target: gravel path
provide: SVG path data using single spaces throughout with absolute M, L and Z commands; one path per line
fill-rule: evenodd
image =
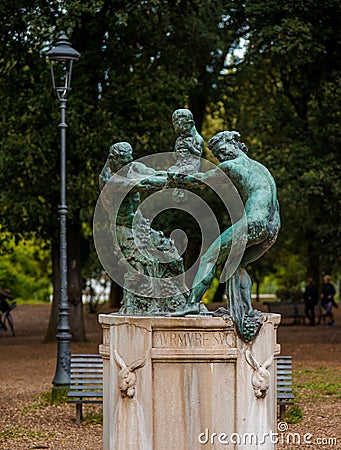
M 75 422 L 75 406 L 66 404 L 58 405 L 46 404 L 40 394 L 51 391 L 51 381 L 54 375 L 56 359 L 56 344 L 41 344 L 43 334 L 46 328 L 49 314 L 49 305 L 19 305 L 12 313 L 16 331 L 16 337 L 12 338 L 7 331 L 0 339 L 0 450 L 25 450 L 38 449 L 61 450 L 102 450 L 102 425 L 95 423 L 96 414 L 100 413 L 101 406 L 86 405 L 83 410 L 88 419 L 78 427 Z M 339 395 L 320 395 L 311 400 L 298 403 L 304 414 L 304 419 L 298 424 L 288 426 L 288 430 L 279 433 L 277 450 L 334 449 L 341 450 L 341 395 L 339 390 Z M 321 325 L 314 327 L 292 325 L 280 327 L 278 339 L 282 346 L 282 355 L 293 355 L 294 370 L 303 372 L 322 368 L 341 374 L 341 315 L 339 311 L 336 317 L 337 327 L 327 328 Z M 71 343 L 71 353 L 97 353 L 101 337 L 101 332 L 96 315 L 86 317 L 86 326 L 89 342 L 82 344 Z M 306 433 L 314 435 L 307 438 L 310 444 L 292 444 L 292 438 L 298 439 L 298 435 L 292 437 L 289 433 L 298 433 L 303 442 Z M 336 438 L 337 442 L 327 441 Z

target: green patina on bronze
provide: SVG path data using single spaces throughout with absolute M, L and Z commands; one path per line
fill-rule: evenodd
M 190 174 L 197 173 L 200 169 L 201 164 L 200 159 L 202 155 L 204 147 L 204 140 L 201 135 L 197 132 L 191 111 L 187 109 L 179 109 L 173 112 L 172 119 L 173 127 L 175 132 L 178 136 L 174 146 L 174 150 L 176 157 L 176 164 L 170 167 L 167 172 L 170 174 Z M 177 187 L 176 186 L 172 196 L 175 201 L 179 203 L 187 201 L 187 196 L 185 191 Z
M 198 177 L 203 183 L 207 180 L 221 179 L 219 169 L 225 173 L 235 185 L 243 200 L 247 225 L 246 237 L 241 235 L 239 239 L 246 239 L 246 249 L 239 266 L 227 282 L 228 312 L 234 321 L 241 336 L 246 340 L 251 340 L 258 332 L 262 322 L 261 313 L 252 309 L 251 292 L 252 281 L 244 267 L 261 257 L 275 243 L 280 227 L 280 219 L 276 185 L 272 176 L 266 167 L 247 156 L 247 147 L 239 141 L 240 133 L 233 131 L 224 131 L 216 135 L 208 142 L 208 146 L 221 163 L 217 166 L 217 170 L 210 171 L 195 177 L 189 176 L 181 180 L 182 187 L 198 186 Z M 227 260 L 232 244 L 233 239 L 238 239 L 239 230 L 245 231 L 239 221 L 230 227 L 214 242 L 201 259 L 200 263 L 186 307 L 187 313 L 200 312 L 200 300 L 214 278 L 216 267 Z M 204 277 L 208 264 L 215 262 L 212 269 L 208 275 Z
M 126 195 L 119 208 L 117 216 L 114 212 L 113 203 L 115 199 L 112 194 L 115 190 L 126 189 L 134 181 L 142 176 L 149 176 L 150 185 L 154 190 L 159 188 L 159 179 L 167 179 L 166 172 L 156 171 L 139 162 L 133 162 L 132 148 L 129 143 L 120 142 L 111 146 L 108 158 L 100 174 L 101 199 L 103 207 L 107 211 L 112 227 L 115 231 L 113 235 L 115 253 L 124 256 L 119 259 L 118 263 L 126 268 L 123 302 L 119 313 L 130 315 L 167 314 L 183 309 L 189 293 L 185 285 L 183 261 L 179 255 L 173 241 L 165 236 L 162 231 L 157 231 L 151 228 L 149 220 L 143 217 L 138 208 L 140 204 L 140 196 L 135 188 Z M 133 231 L 133 221 L 137 223 L 135 237 Z M 103 189 L 108 183 L 112 183 L 111 189 Z M 142 295 L 135 294 L 138 290 Z M 172 258 L 169 258 L 168 254 L 172 254 Z M 154 179 L 156 187 L 152 184 Z M 120 175 L 115 173 L 120 170 Z
M 220 162 L 216 169 L 203 173 L 195 171 L 200 167 L 195 160 L 202 151 L 202 139 L 195 129 L 192 119 L 185 110 L 176 110 L 185 112 L 184 119 L 192 131 L 192 136 L 183 136 L 177 124 L 177 114 L 173 115 L 174 128 L 179 135 L 176 146 L 177 160 L 183 162 L 172 167 L 167 171 L 156 171 L 138 162 L 132 162 L 132 150 L 128 143 L 119 143 L 112 146 L 108 159 L 100 175 L 101 188 L 111 180 L 113 174 L 124 165 L 130 163 L 126 176 L 114 177 L 117 189 L 134 180 L 135 185 L 122 203 L 115 223 L 119 244 L 128 263 L 123 304 L 120 311 L 125 314 L 167 314 L 173 316 L 182 316 L 190 314 L 199 314 L 203 312 L 201 298 L 210 285 L 215 275 L 217 266 L 221 266 L 227 261 L 233 241 L 237 239 L 242 243 L 245 250 L 236 269 L 227 281 L 227 309 L 214 314 L 232 317 L 241 338 L 246 341 L 252 340 L 257 334 L 263 322 L 262 313 L 253 309 L 251 299 L 251 280 L 245 267 L 259 258 L 275 243 L 280 227 L 279 207 L 275 181 L 265 166 L 247 156 L 247 147 L 239 141 L 240 135 L 234 131 L 225 131 L 217 134 L 207 144 Z M 137 248 L 133 246 L 132 225 L 140 200 L 139 191 L 154 191 L 169 187 L 176 188 L 175 195 L 179 201 L 186 201 L 186 197 L 181 191 L 206 186 L 208 180 L 212 183 L 222 183 L 222 171 L 232 181 L 242 198 L 245 210 L 245 216 L 225 230 L 211 245 L 201 258 L 198 270 L 191 291 L 187 292 L 184 281 L 177 285 L 169 277 L 184 273 L 182 258 L 178 254 L 173 242 L 158 231 L 152 229 L 148 220 L 140 216 L 139 221 L 140 245 L 151 240 L 158 250 L 171 250 L 177 257 L 171 262 L 163 262 L 153 256 L 153 250 L 148 249 L 148 258 L 143 258 Z M 129 268 L 129 264 L 137 270 L 151 276 L 154 281 L 147 285 L 140 285 L 143 296 L 131 293 L 129 287 L 139 282 L 138 278 Z M 155 281 L 157 279 L 170 279 L 166 289 L 162 292 L 163 299 L 155 297 L 155 289 L 161 289 Z M 105 207 L 110 217 L 110 200 Z M 142 173 L 144 178 L 136 182 Z M 207 267 L 212 267 L 208 274 Z

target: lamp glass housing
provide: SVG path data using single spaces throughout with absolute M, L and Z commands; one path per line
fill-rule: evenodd
M 50 60 L 50 65 L 53 87 L 56 92 L 59 99 L 66 99 L 67 96 L 71 89 L 71 78 L 73 65 L 73 61 L 78 60 L 80 56 L 79 52 L 72 48 L 70 43 L 65 35 L 62 35 L 54 48 L 51 49 L 47 54 Z

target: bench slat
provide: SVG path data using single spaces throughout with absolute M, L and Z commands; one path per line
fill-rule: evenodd
M 71 376 L 75 378 L 95 378 L 102 377 L 102 371 L 98 371 L 94 372 L 81 372 L 83 373 L 75 372 L 71 372 Z
M 75 372 L 71 371 L 71 375 L 75 377 L 84 377 L 86 376 L 91 377 L 99 375 L 102 376 L 102 371 L 96 370 L 97 371 L 77 372 L 79 371 Z
M 294 404 L 294 394 L 292 391 L 292 356 L 281 356 L 276 358 L 276 366 L 277 372 L 276 376 L 277 386 L 277 391 L 276 395 L 277 399 L 277 403 L 279 406 L 279 411 L 280 419 L 284 420 L 285 416 L 285 410 L 287 406 Z
M 80 360 L 86 361 L 87 360 L 95 360 L 102 361 L 102 357 L 99 355 L 88 355 L 84 354 L 86 355 L 82 355 L 76 356 L 78 355 L 72 355 L 73 360 L 77 361 Z
M 83 400 L 70 400 L 69 403 L 73 403 L 77 405 L 88 404 L 102 404 L 103 402 L 103 400 L 85 400 L 81 399 Z
M 102 390 L 102 385 L 100 384 L 96 385 L 84 384 L 81 384 L 77 385 L 72 385 L 70 390 L 76 390 L 80 391 L 83 390 L 90 391 L 92 390 L 97 391 Z
M 101 363 L 96 362 L 92 363 L 73 363 L 72 365 L 74 370 L 75 369 L 80 370 L 84 369 L 99 368 L 99 369 L 103 367 L 103 364 Z
M 101 397 L 103 396 L 103 392 L 101 391 L 96 392 L 92 391 L 91 392 L 85 391 L 80 391 L 82 392 L 76 391 L 69 391 L 68 396 L 71 397 Z
M 93 384 L 99 383 L 97 384 L 102 384 L 102 376 L 98 375 L 100 376 L 88 378 L 80 378 L 82 377 L 76 378 L 71 378 L 71 383 L 69 384 L 88 384 L 95 383 Z
M 102 384 L 101 382 L 99 383 L 94 383 L 96 384 L 90 383 L 82 383 L 74 384 L 70 386 L 70 390 L 77 389 L 83 389 L 90 390 L 92 389 L 97 390 L 101 389 L 102 391 Z

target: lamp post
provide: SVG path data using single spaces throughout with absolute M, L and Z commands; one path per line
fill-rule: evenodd
M 66 132 L 65 113 L 67 102 L 67 97 L 71 89 L 71 78 L 73 62 L 79 60 L 80 54 L 72 48 L 70 43 L 65 35 L 62 35 L 54 48 L 47 53 L 50 63 L 53 87 L 56 92 L 60 103 L 61 121 L 59 125 L 61 142 L 60 187 L 60 204 L 59 208 L 60 226 L 60 288 L 59 307 L 58 332 L 56 336 L 58 344 L 58 349 L 56 370 L 54 378 L 52 382 L 56 387 L 62 387 L 70 384 L 70 343 L 71 339 L 69 323 L 68 289 L 67 270 L 67 253 L 66 218 L 68 210 L 66 203 Z M 61 85 L 57 80 L 61 79 Z

